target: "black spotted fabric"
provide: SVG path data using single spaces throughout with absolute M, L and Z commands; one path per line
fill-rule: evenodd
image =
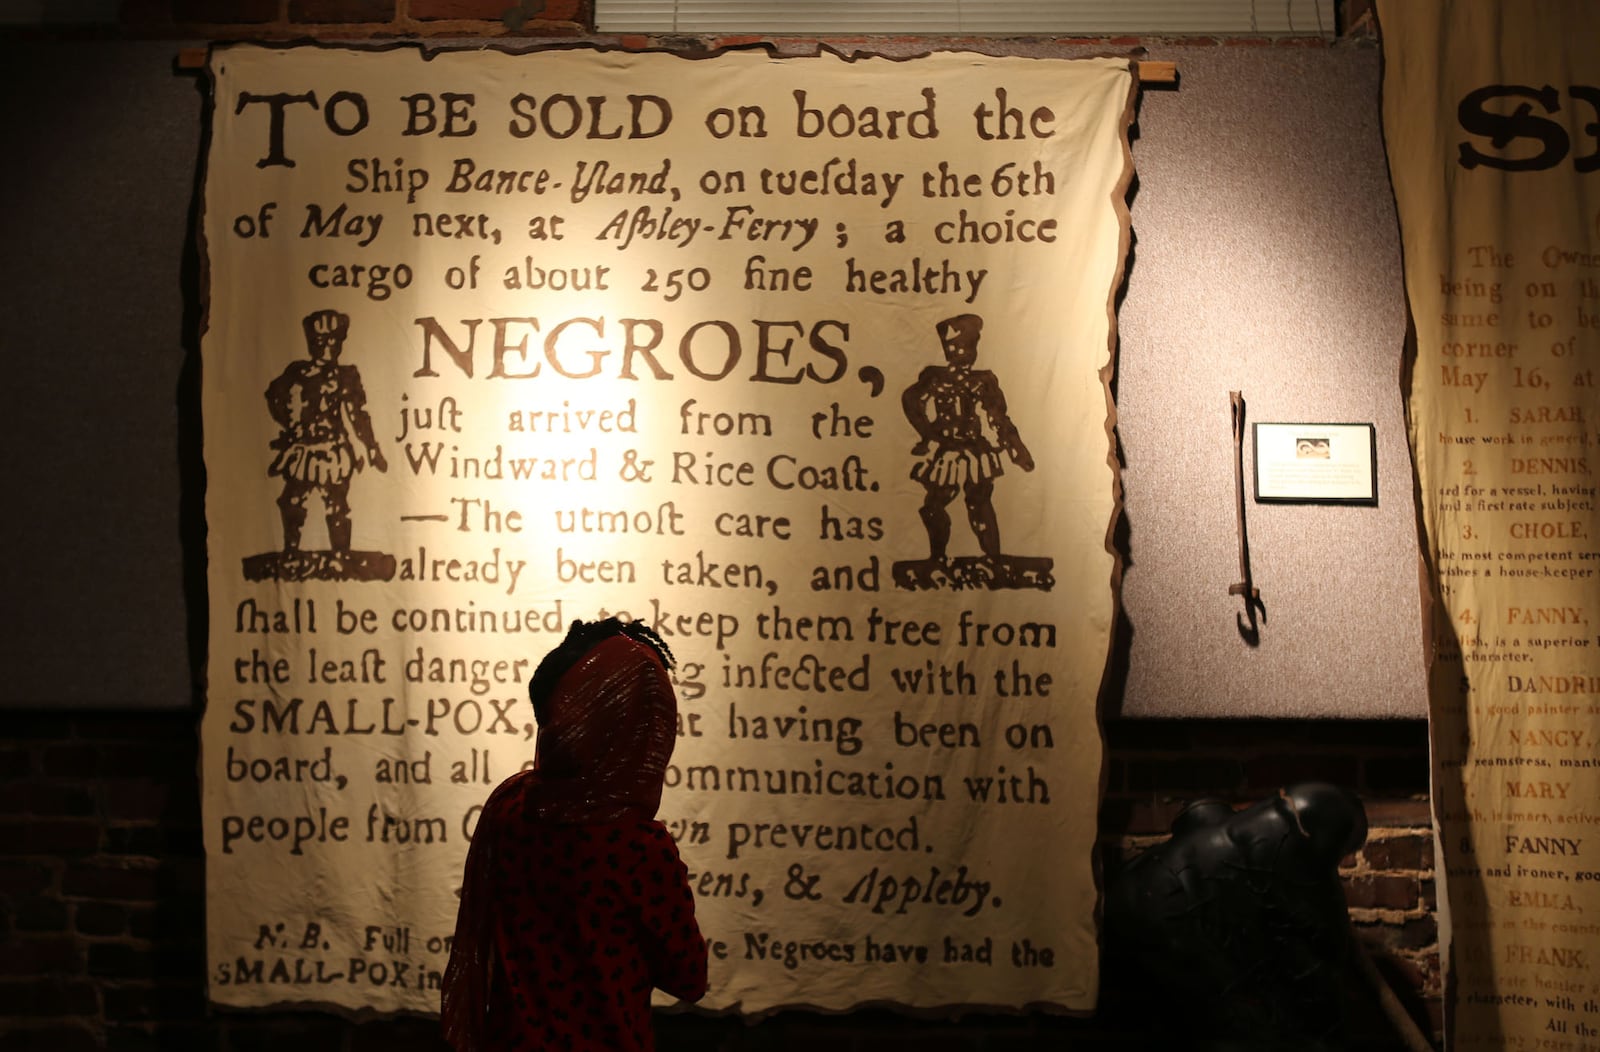
M 659 821 L 627 820 L 601 824 L 522 823 L 523 834 L 504 837 L 502 862 L 492 877 L 498 958 L 488 1011 L 491 1047 L 506 1050 L 653 1050 L 650 1009 L 652 987 L 689 1002 L 704 996 L 707 982 L 707 947 L 697 925 L 686 870 L 670 834 Z

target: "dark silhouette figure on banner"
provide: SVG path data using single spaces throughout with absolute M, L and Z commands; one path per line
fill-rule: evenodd
M 948 365 L 926 367 L 902 396 L 903 411 L 919 437 L 911 452 L 920 457 L 909 474 L 927 490 L 919 513 L 928 535 L 930 554 L 926 560 L 895 562 L 892 573 L 898 587 L 913 590 L 932 588 L 1052 588 L 1052 559 L 1009 556 L 1002 553 L 999 525 L 992 501 L 994 480 L 1005 472 L 1001 453 L 1026 472 L 1034 470 L 1033 458 L 1008 414 L 1004 395 L 993 371 L 973 369 L 984 319 L 972 313 L 941 320 L 936 327 Z M 947 557 L 952 525 L 948 507 L 960 494 L 982 557 Z
M 330 309 L 309 313 L 302 321 L 309 360 L 294 361 L 269 385 L 265 393 L 269 413 L 282 430 L 270 446 L 277 452 L 266 473 L 283 478 L 283 490 L 277 501 L 284 531 L 284 549 L 244 559 L 244 574 L 249 580 L 389 580 L 395 573 L 395 558 L 385 553 L 352 550 L 349 491 L 352 479 L 366 464 L 385 472 L 388 464 L 376 442 L 358 369 L 338 362 L 351 323 L 348 315 Z M 311 499 L 318 498 L 323 509 L 328 539 L 327 550 L 304 550 L 300 545 Z

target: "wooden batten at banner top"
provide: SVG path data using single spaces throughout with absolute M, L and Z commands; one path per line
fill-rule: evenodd
M 1179 76 L 1175 61 L 1138 60 L 1134 63 L 1140 84 L 1175 85 Z M 177 68 L 185 70 L 198 70 L 204 68 L 209 49 L 194 47 L 180 49 L 177 59 Z

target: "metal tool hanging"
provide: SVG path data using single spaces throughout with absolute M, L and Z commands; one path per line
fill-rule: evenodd
M 1232 417 L 1237 519 L 1239 546 L 1240 580 L 1228 587 L 1228 594 L 1243 596 L 1245 603 L 1244 616 L 1236 615 L 1236 624 L 1241 635 L 1250 646 L 1259 645 L 1260 633 L 1257 615 L 1259 610 L 1261 623 L 1266 620 L 1266 611 L 1251 577 L 1245 507 L 1246 503 L 1243 475 L 1243 441 L 1245 417 L 1245 404 L 1241 391 L 1230 391 Z

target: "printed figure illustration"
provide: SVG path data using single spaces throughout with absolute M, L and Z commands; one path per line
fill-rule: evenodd
M 991 371 L 974 369 L 984 319 L 977 314 L 963 314 L 942 320 L 936 327 L 948 365 L 926 367 L 902 395 L 902 409 L 919 438 L 911 452 L 920 457 L 909 474 L 927 490 L 919 512 L 928 536 L 930 554 L 926 560 L 896 562 L 892 570 L 896 584 L 910 590 L 929 588 L 1052 588 L 1052 559 L 1003 555 L 999 527 L 992 499 L 994 480 L 1004 473 L 1002 453 L 1024 471 L 1033 471 L 1034 460 L 1008 413 L 998 378 Z M 970 527 L 983 556 L 948 558 L 952 522 L 948 508 L 958 495 L 963 498 Z
M 368 464 L 381 473 L 388 465 L 376 441 L 358 368 L 338 363 L 350 326 L 349 316 L 331 309 L 308 313 L 302 321 L 309 360 L 294 361 L 268 386 L 265 395 L 269 412 L 281 431 L 270 447 L 277 451 L 266 473 L 284 479 L 278 503 L 284 534 L 284 550 L 245 558 L 244 573 L 248 580 L 388 580 L 395 572 L 395 558 L 380 552 L 353 551 L 349 493 L 352 478 Z M 300 543 L 312 499 L 322 506 L 327 534 L 327 550 L 303 550 Z

